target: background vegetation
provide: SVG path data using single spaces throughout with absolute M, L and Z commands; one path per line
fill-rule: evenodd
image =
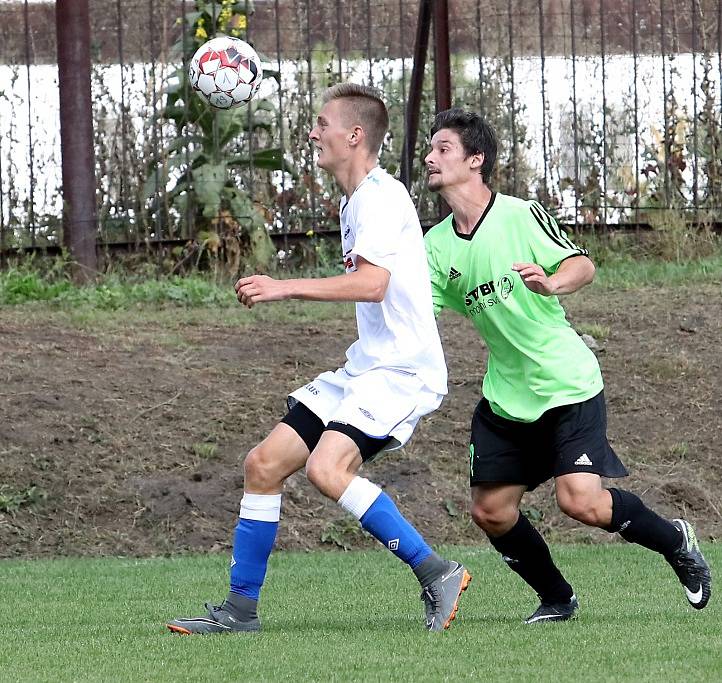
M 95 46 L 93 79 L 99 243 L 129 241 L 138 247 L 164 239 L 163 249 L 135 258 L 162 273 L 184 273 L 209 267 L 225 274 L 268 267 L 318 266 L 321 243 L 299 246 L 268 237 L 286 232 L 313 233 L 336 228 L 338 190 L 315 167 L 307 138 L 322 89 L 344 78 L 373 84 L 384 92 L 393 122 L 382 151 L 382 163 L 392 172 L 398 172 L 411 70 L 411 27 L 415 25 L 417 3 L 382 3 L 369 10 L 367 3 L 289 0 L 256 5 L 246 0 L 122 2 L 113 13 L 106 4 L 91 3 Z M 679 6 L 670 2 L 592 3 L 582 10 L 560 0 L 547 0 L 532 9 L 518 0 L 459 0 L 449 5 L 454 104 L 481 110 L 497 128 L 501 144 L 495 187 L 500 191 L 539 198 L 564 221 L 606 235 L 627 221 L 648 225 L 657 243 L 649 250 L 676 261 L 713 253 L 712 226 L 719 216 L 722 185 L 722 138 L 720 112 L 719 18 L 715 1 L 701 0 Z M 39 62 L 52 57 L 53 36 L 38 35 L 44 5 L 33 7 L 26 17 L 3 4 L 4 25 L 28 24 L 27 50 L 18 36 L 9 34 L 0 53 L 2 76 L 0 107 L 28 115 L 4 117 L 0 135 L 0 248 L 58 245 L 61 235 L 56 139 L 46 133 L 57 106 L 48 95 L 49 73 Z M 213 114 L 188 89 L 185 64 L 202 41 L 221 32 L 237 35 L 253 43 L 265 61 L 266 89 L 249 108 Z M 425 190 L 420 162 L 434 108 L 433 63 L 430 52 L 422 94 L 421 122 L 410 189 L 425 223 L 438 218 L 437 202 Z M 114 270 L 118 252 L 106 249 L 103 269 Z

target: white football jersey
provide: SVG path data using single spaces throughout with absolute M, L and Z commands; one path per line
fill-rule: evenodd
M 417 375 L 427 387 L 440 394 L 447 394 L 447 370 L 433 310 L 430 281 L 422 232 L 415 208 L 405 186 L 379 167 L 374 167 L 362 181 L 349 199 L 342 197 L 340 217 L 344 266 L 347 272 L 355 271 L 358 256 L 390 272 L 390 281 L 383 301 L 355 303 L 359 339 L 347 349 L 345 369 L 350 375 L 358 375 L 374 368 L 386 368 Z

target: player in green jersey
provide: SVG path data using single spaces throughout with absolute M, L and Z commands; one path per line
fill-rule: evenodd
M 429 190 L 440 193 L 453 212 L 425 235 L 435 311 L 448 307 L 471 319 L 490 352 L 480 401 L 472 417 L 470 447 L 471 515 L 507 563 L 537 592 L 542 603 L 526 623 L 567 620 L 574 615 L 578 605 L 574 592 L 552 560 L 547 544 L 518 508 L 525 492 L 554 477 L 558 506 L 567 515 L 587 525 L 599 527 L 662 554 L 675 571 L 693 608 L 702 609 L 712 593 L 710 572 L 690 524 L 683 519 L 668 521 L 649 509 L 637 495 L 619 488 L 604 488 L 601 477 L 623 477 L 628 473 L 608 442 L 602 377 L 597 360 L 568 322 L 558 297 L 576 291 L 593 280 L 594 267 L 585 250 L 576 245 L 539 204 L 494 192 L 489 185 L 496 158 L 497 145 L 494 130 L 477 114 L 457 108 L 438 113 L 431 131 L 431 150 L 425 159 Z

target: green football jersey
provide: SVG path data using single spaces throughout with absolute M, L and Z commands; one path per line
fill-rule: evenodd
M 598 394 L 604 386 L 596 357 L 570 325 L 557 297 L 535 294 L 525 286 L 519 274 L 511 269 L 513 263 L 526 262 L 539 264 L 548 275 L 554 273 L 562 261 L 569 257 L 588 254 L 585 250 L 575 245 L 539 203 L 494 193 L 488 207 L 471 233 L 467 235 L 457 233 L 452 214 L 430 230 L 425 238 L 436 315 L 446 306 L 471 319 L 489 349 L 488 366 L 482 389 L 494 412 L 502 417 L 531 423 L 552 407 L 581 402 Z

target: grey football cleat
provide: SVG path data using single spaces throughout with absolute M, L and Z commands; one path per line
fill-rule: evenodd
M 671 555 L 665 558 L 673 568 L 684 588 L 688 602 L 696 609 L 703 609 L 707 604 L 711 595 L 711 575 L 709 567 L 700 550 L 694 529 L 689 523 L 681 519 L 675 519 L 671 522 L 680 530 L 683 540 L 681 547 Z
M 528 624 L 565 621 L 574 618 L 578 607 L 578 600 L 574 594 L 567 603 L 546 603 L 542 602 L 535 612 L 526 619 L 524 623 Z
M 197 634 L 208 634 L 242 632 L 258 632 L 261 628 L 260 620 L 256 617 L 247 621 L 241 621 L 235 618 L 225 606 L 225 602 L 219 606 L 206 603 L 207 616 L 174 619 L 166 624 L 167 628 L 172 632 L 184 635 Z
M 422 589 L 421 598 L 425 604 L 426 621 L 425 626 L 428 631 L 442 631 L 448 628 L 455 617 L 458 607 L 458 602 L 462 592 L 466 590 L 472 578 L 464 566 L 456 562 L 450 562 L 447 571 Z

